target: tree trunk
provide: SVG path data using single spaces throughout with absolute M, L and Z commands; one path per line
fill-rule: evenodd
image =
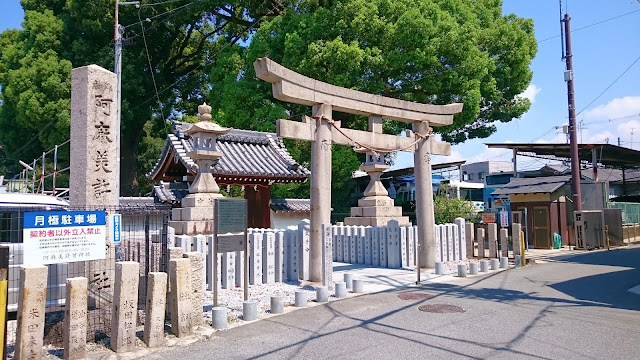
M 139 142 L 140 142 L 143 132 L 142 127 L 141 127 L 130 137 L 123 137 L 121 142 L 120 187 L 120 196 L 139 196 L 138 173 L 137 155 Z

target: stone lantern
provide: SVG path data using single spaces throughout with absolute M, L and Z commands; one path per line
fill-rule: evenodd
M 215 198 L 222 198 L 219 187 L 212 174 L 212 169 L 223 154 L 217 148 L 217 140 L 218 136 L 228 133 L 232 128 L 224 128 L 215 123 L 211 122 L 211 107 L 205 103 L 197 107 L 199 121 L 184 132 L 192 138 L 192 150 L 186 153 L 195 162 L 198 167 L 196 176 L 189 188 L 189 194 L 181 200 L 182 208 L 172 208 L 172 221 L 168 224 L 173 227 L 177 235 L 211 234 L 213 230 L 213 202 Z
M 394 207 L 394 200 L 388 196 L 388 192 L 380 180 L 383 171 L 391 166 L 385 162 L 384 155 L 362 148 L 355 149 L 357 153 L 366 153 L 366 158 L 365 163 L 361 166 L 361 170 L 367 173 L 370 177 L 370 181 L 364 192 L 364 197 L 358 200 L 358 207 L 351 207 L 351 216 L 344 219 L 345 225 L 372 226 L 386 226 L 389 220 L 396 220 L 400 226 L 405 226 L 410 225 L 409 217 L 402 217 L 402 207 Z
M 219 194 L 220 190 L 212 174 L 212 168 L 222 156 L 221 152 L 217 150 L 217 137 L 229 132 L 232 128 L 224 128 L 215 123 L 211 122 L 211 107 L 205 103 L 198 106 L 198 117 L 200 121 L 194 124 L 184 132 L 191 137 L 193 149 L 186 154 L 198 165 L 197 175 L 189 188 L 189 194 L 203 193 L 210 194 Z

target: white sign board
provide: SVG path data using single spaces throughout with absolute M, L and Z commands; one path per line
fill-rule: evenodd
M 105 211 L 51 211 L 47 212 L 24 212 L 23 240 L 24 246 L 24 264 L 41 265 L 103 259 L 106 259 L 106 216 Z
M 504 211 L 500 211 L 499 213 L 500 219 L 500 226 L 504 228 L 509 226 L 509 219 L 508 212 Z

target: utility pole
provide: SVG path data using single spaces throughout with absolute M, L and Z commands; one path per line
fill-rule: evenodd
M 120 2 L 119 0 L 115 0 L 114 31 L 114 47 L 115 52 L 114 67 L 114 72 L 117 76 L 116 117 L 116 128 L 115 130 L 118 137 L 118 141 L 120 141 L 121 135 L 120 129 L 121 127 L 121 95 L 122 49 L 123 45 L 122 40 L 122 36 L 124 32 L 124 28 L 119 23 L 119 5 L 134 5 L 137 7 L 141 6 L 138 1 L 132 1 Z M 116 156 L 117 160 L 116 169 L 118 169 L 117 182 L 120 183 L 120 164 L 121 160 L 120 149 L 122 147 L 118 143 Z
M 565 41 L 566 50 L 564 56 L 566 64 L 566 70 L 564 74 L 564 78 L 567 83 L 569 120 L 570 142 L 571 164 L 573 198 L 575 211 L 582 211 L 581 189 L 580 178 L 580 168 L 576 129 L 575 99 L 573 77 L 572 50 L 571 43 L 570 20 L 569 14 L 565 14 L 563 21 L 564 25 Z

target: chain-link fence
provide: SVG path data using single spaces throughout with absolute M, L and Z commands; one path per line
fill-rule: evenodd
M 89 282 L 89 295 L 87 337 L 88 341 L 99 341 L 110 336 L 111 324 L 111 315 L 116 261 L 135 261 L 140 263 L 140 279 L 139 304 L 143 307 L 146 294 L 146 275 L 152 271 L 166 271 L 168 262 L 167 239 L 170 207 L 146 203 L 110 207 L 76 207 L 67 210 L 104 210 L 109 215 L 118 213 L 121 217 L 119 243 L 112 244 L 108 241 L 106 251 L 106 259 L 100 260 L 69 262 L 47 265 L 48 269 L 45 327 L 45 344 L 62 347 L 64 309 L 66 290 L 66 279 L 74 277 L 87 277 Z M 10 313 L 17 311 L 20 279 L 20 267 L 24 262 L 24 248 L 23 235 L 25 212 L 48 212 L 47 208 L 37 207 L 2 207 L 0 211 L 0 243 L 10 247 L 8 309 Z
M 622 219 L 623 225 L 631 225 L 640 223 L 640 204 L 636 203 L 625 203 L 609 202 L 607 207 L 611 209 L 622 209 Z

